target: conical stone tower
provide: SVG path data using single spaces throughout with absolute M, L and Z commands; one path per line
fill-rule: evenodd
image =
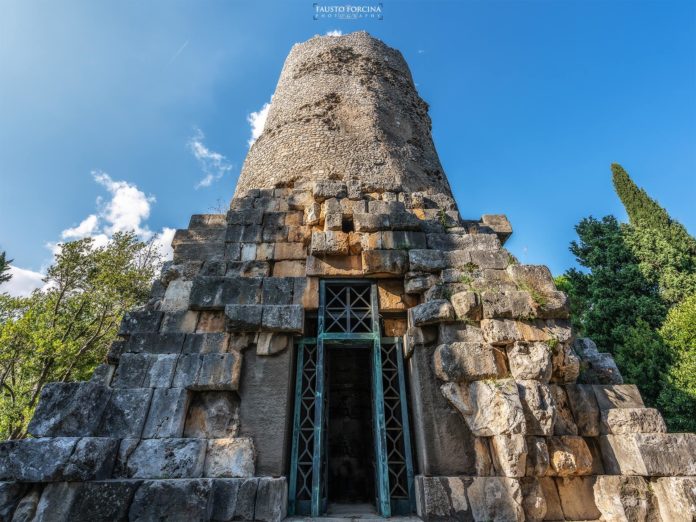
M 287 515 L 314 516 L 366 507 L 381 516 L 409 515 L 428 520 L 579 520 L 684 521 L 696 519 L 696 437 L 692 434 L 668 434 L 659 412 L 645 407 L 635 386 L 624 384 L 612 360 L 586 339 L 573 340 L 565 294 L 557 291 L 547 267 L 520 265 L 502 246 L 512 230 L 502 214 L 462 220 L 432 142 L 426 104 L 419 98 L 402 55 L 363 32 L 340 37 L 317 37 L 293 47 L 283 69 L 264 132 L 250 150 L 228 214 L 193 216 L 188 229 L 176 233 L 174 260 L 154 286 L 148 307 L 127 314 L 107 359 L 89 382 L 47 384 L 28 431 L 36 438 L 0 444 L 0 519 L 20 521 L 281 520 Z

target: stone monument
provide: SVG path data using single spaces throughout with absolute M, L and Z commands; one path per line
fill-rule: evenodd
M 88 382 L 48 384 L 29 427 L 32 438 L 0 444 L 0 519 L 18 521 L 278 520 L 371 510 L 375 517 L 410 516 L 429 521 L 603 520 L 679 521 L 696 520 L 696 435 L 668 432 L 658 410 L 645 407 L 635 386 L 624 384 L 614 362 L 588 339 L 574 339 L 568 320 L 568 302 L 545 267 L 521 265 L 502 247 L 513 230 L 504 215 L 485 215 L 476 221 L 461 218 L 433 144 L 427 105 L 418 95 L 402 54 L 365 33 L 317 37 L 294 46 L 285 63 L 262 136 L 250 148 L 228 213 L 193 215 L 188 229 L 176 231 L 173 260 L 154 284 L 149 305 L 126 315 L 106 360 Z

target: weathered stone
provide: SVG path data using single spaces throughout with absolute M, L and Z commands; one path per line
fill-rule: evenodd
M 351 277 L 362 276 L 362 257 L 358 255 L 331 257 L 319 257 L 310 255 L 307 259 L 306 270 L 307 276 L 313 276 L 328 277 L 332 276 Z
M 389 218 L 389 214 L 379 213 L 372 214 L 364 213 L 355 213 L 353 216 L 354 227 L 356 232 L 374 232 L 382 230 L 388 230 L 390 227 Z
M 198 310 L 222 310 L 228 303 L 243 304 L 253 304 L 258 303 L 260 291 L 260 279 L 248 277 L 211 277 L 199 276 L 194 278 L 189 300 L 191 309 Z M 257 249 L 257 260 L 265 260 L 260 258 Z M 272 253 L 268 259 L 272 258 Z
M 163 333 L 157 334 L 149 333 L 147 334 L 132 334 L 129 338 L 126 351 L 130 353 L 167 354 L 177 354 L 181 352 L 182 347 L 185 337 L 184 333 Z
M 539 342 L 523 343 L 525 342 L 516 342 L 507 348 L 507 354 L 511 372 L 514 378 L 521 380 L 537 380 L 545 383 L 549 382 L 552 370 L 551 357 L 551 350 L 547 343 Z
M 347 195 L 346 187 L 344 183 L 339 182 L 327 181 L 315 181 L 312 194 L 316 201 L 321 202 L 331 198 L 345 198 Z
M 561 477 L 556 479 L 556 484 L 565 521 L 566 520 L 597 520 L 601 518 L 601 513 L 597 508 L 594 499 L 593 486 L 595 482 L 595 477 Z
M 657 499 L 659 511 L 662 521 L 687 522 L 692 522 L 696 517 L 696 477 L 667 477 L 665 478 L 660 478 L 650 483 L 654 494 Z
M 525 520 L 531 522 L 538 522 L 546 519 L 547 507 L 546 501 L 543 490 L 539 482 L 536 478 L 528 477 L 520 480 L 520 484 L 522 492 L 522 504 L 525 516 Z
M 262 288 L 262 302 L 266 304 L 279 305 L 287 305 L 292 304 L 293 300 L 294 282 L 294 278 L 284 277 L 267 277 L 263 279 Z
M 602 434 L 648 433 L 666 432 L 667 428 L 663 419 L 659 411 L 653 408 L 615 408 L 601 411 L 601 427 L 600 429 Z
M 204 311 L 200 312 L 199 320 L 196 327 L 196 333 L 219 333 L 225 331 L 226 322 L 226 318 L 224 310 L 220 311 Z
M 301 305 L 264 305 L 261 326 L 263 330 L 277 332 L 291 332 L 302 333 L 304 324 L 304 311 Z
M 312 203 L 304 209 L 304 225 L 318 225 L 320 222 L 321 209 L 321 205 L 316 202 Z
M 501 243 L 504 243 L 512 233 L 512 227 L 507 217 L 503 214 L 484 214 L 481 218 L 481 223 L 488 228 L 490 228 L 498 237 Z
M 519 321 L 508 319 L 483 319 L 481 322 L 481 327 L 487 340 L 494 344 L 504 345 L 511 344 L 517 341 L 541 341 L 564 342 L 571 338 L 571 331 L 567 324 L 554 321 Z
M 263 477 L 259 479 L 255 506 L 254 519 L 258 521 L 269 522 L 279 522 L 286 518 L 287 510 L 287 483 L 284 477 L 279 478 Z
M 441 388 L 442 393 L 463 416 L 472 432 L 475 436 L 489 436 L 508 433 L 514 434 L 526 432 L 525 418 L 515 381 L 511 379 L 501 379 L 488 381 L 476 381 L 467 385 L 465 384 L 445 383 Z
M 542 476 L 546 475 L 550 464 L 549 459 L 548 446 L 544 437 L 532 437 L 534 436 L 526 438 L 527 447 L 526 476 L 542 477 Z
M 478 294 L 472 291 L 465 291 L 463 292 L 458 292 L 452 295 L 451 302 L 457 316 L 462 319 L 481 320 L 481 304 L 479 300 Z
M 189 405 L 183 435 L 188 438 L 228 438 L 237 436 L 239 426 L 239 400 L 236 394 L 230 392 L 205 391 L 193 393 Z
M 483 317 L 488 319 L 493 318 L 526 319 L 532 319 L 536 317 L 536 309 L 529 292 L 525 291 L 513 290 L 503 291 L 494 290 L 490 291 L 485 291 L 481 294 Z
M 91 382 L 75 382 L 73 383 L 49 383 L 43 387 L 38 405 L 28 427 L 28 432 L 37 437 L 51 437 L 60 436 L 71 437 L 92 435 L 97 428 L 111 392 L 107 386 Z
M 505 269 L 509 263 L 509 255 L 505 250 L 493 251 L 473 250 L 470 252 L 471 258 L 471 262 L 480 268 L 501 269 Z
M 442 252 L 438 250 L 424 249 L 425 250 L 414 249 L 408 251 L 410 269 L 414 271 L 427 272 L 436 272 L 445 269 L 448 265 Z
M 80 439 L 76 444 L 72 454 L 65 466 L 61 479 L 69 481 L 76 481 L 99 480 L 109 478 L 113 470 L 116 460 L 119 444 L 119 439 L 109 438 L 86 437 Z
M 410 319 L 410 323 L 415 326 L 420 326 L 437 323 L 445 321 L 451 321 L 455 319 L 455 312 L 449 301 L 445 300 L 434 300 L 415 306 L 409 310 Z
M 362 252 L 362 261 L 363 273 L 367 275 L 383 274 L 396 275 L 400 275 L 405 274 L 408 270 L 408 256 L 406 252 L 398 250 L 371 250 Z
M 229 304 L 225 306 L 225 314 L 227 321 L 227 328 L 231 331 L 258 331 L 262 325 L 263 306 L 256 304 L 249 305 Z
M 650 476 L 691 476 L 696 475 L 696 461 L 693 457 L 696 453 L 696 434 L 688 433 L 633 433 L 617 435 L 604 435 L 599 438 L 606 471 L 608 474 Z
M 206 440 L 199 439 L 167 438 L 169 439 L 147 439 L 139 441 L 135 447 L 127 457 L 125 464 L 125 470 L 129 478 L 151 478 L 155 479 L 194 478 L 202 477 L 206 450 Z
M 378 281 L 377 285 L 378 295 L 378 301 L 380 312 L 402 312 L 413 306 L 418 302 L 416 298 L 405 293 L 402 280 L 384 279 Z
M 0 442 L 0 480 L 16 480 L 26 482 L 45 482 L 57 480 L 61 480 L 63 471 L 70 458 L 79 438 L 58 437 L 56 438 L 45 438 L 14 440 Z
M 463 322 L 457 322 L 453 323 L 441 323 L 437 324 L 437 331 L 435 332 L 439 337 L 440 342 L 444 343 L 459 342 L 474 342 L 483 344 L 485 342 L 480 328 Z M 422 344 L 428 344 L 436 340 L 436 338 L 431 339 L 429 338 Z M 427 332 L 427 327 L 422 330 Z
M 578 434 L 582 436 L 593 437 L 599 435 L 600 413 L 594 391 L 591 385 L 583 384 L 567 384 L 565 387 L 567 394 L 569 405 L 578 430 Z
M 558 435 L 578 435 L 578 429 L 573 416 L 565 389 L 559 385 L 550 385 L 550 390 L 552 395 L 555 408 L 555 416 L 553 430 L 553 434 Z
M 525 437 L 524 435 L 516 434 L 504 434 L 491 437 L 491 453 L 493 457 L 493 463 L 498 475 L 509 477 L 521 477 L 525 476 L 526 468 L 526 461 L 528 452 Z
M 231 438 L 212 439 L 208 440 L 207 453 L 205 461 L 204 476 L 219 478 L 250 477 L 254 475 L 254 466 L 255 456 L 253 443 L 251 439 L 247 437 Z
M 487 250 L 494 251 L 500 249 L 500 243 L 494 234 L 469 234 L 447 233 L 444 234 L 432 233 L 427 235 L 427 240 L 428 248 L 447 251 L 458 250 Z
M 41 491 L 40 487 L 35 486 L 30 489 L 30 491 L 24 495 L 17 505 L 11 517 L 12 522 L 33 522 L 35 519 L 35 515 L 41 496 Z
M 171 384 L 178 358 L 178 354 L 124 353 L 121 358 L 113 380 L 113 388 L 168 388 Z
M 420 294 L 426 291 L 437 283 L 437 278 L 432 274 L 421 272 L 409 272 L 406 276 L 404 284 L 405 292 L 411 294 Z
M 474 448 L 476 472 L 476 476 L 495 476 L 489 443 L 490 438 L 475 437 L 474 440 Z
M 534 380 L 521 380 L 517 382 L 517 389 L 519 394 L 519 398 L 524 414 L 526 425 L 526 433 L 532 435 L 538 435 L 547 436 L 553 434 L 553 429 L 555 416 L 554 407 L 554 401 L 549 386 Z
M 254 517 L 258 479 L 254 478 L 244 479 L 213 479 L 213 491 L 211 520 L 218 522 L 226 522 L 234 520 L 253 520 Z
M 556 289 L 552 274 L 546 266 L 540 265 L 530 265 L 512 264 L 507 268 L 507 272 L 515 283 L 523 287 L 528 287 L 543 293 L 556 291 Z
M 417 475 L 415 488 L 417 512 L 419 517 L 426 521 L 440 521 L 444 520 L 455 521 L 474 521 L 471 511 L 467 502 L 466 489 L 472 479 L 461 477 L 448 477 L 444 476 L 428 477 Z
M 552 360 L 553 371 L 552 372 L 552 381 L 559 383 L 572 383 L 576 381 L 580 372 L 580 361 L 577 355 L 575 354 L 570 346 L 564 343 L 552 343 L 556 345 L 553 349 Z
M 135 493 L 128 517 L 129 522 L 149 522 L 154 520 L 184 522 L 204 522 L 210 520 L 211 504 L 212 480 L 208 479 L 170 480 L 145 480 Z
M 221 333 L 208 333 L 190 334 L 186 336 L 182 352 L 184 354 L 224 353 L 228 351 L 230 340 L 230 334 Z
M 13 511 L 27 491 L 29 487 L 25 484 L 16 482 L 3 481 L 5 482 L 0 482 L 0 520 L 7 521 L 11 520 Z
M 72 522 L 124 522 L 128 520 L 128 513 L 133 497 L 141 482 L 136 480 L 104 480 L 70 485 L 77 486 L 72 493 L 70 503 L 62 491 L 57 491 L 56 503 L 62 504 L 68 513 L 66 519 Z M 56 520 L 55 511 L 47 510 L 48 520 Z
M 189 302 L 189 294 L 190 294 L 193 282 L 192 281 L 176 280 L 169 283 L 163 299 L 160 306 L 160 310 L 168 312 L 175 312 L 187 310 Z
M 478 521 L 507 522 L 524 520 L 524 512 L 522 504 L 522 492 L 519 479 L 499 477 L 475 477 L 467 490 L 469 500 L 474 520 Z
M 181 437 L 184 427 L 188 402 L 188 393 L 186 389 L 182 388 L 170 388 L 168 389 L 155 389 L 153 395 L 146 422 L 143 431 L 143 438 L 174 438 Z
M 160 311 L 148 310 L 132 311 L 125 313 L 119 328 L 118 335 L 128 335 L 138 333 L 153 333 L 158 331 L 164 313 Z
M 619 370 L 611 354 L 607 353 L 599 353 L 595 344 L 588 338 L 579 338 L 574 341 L 573 348 L 582 360 L 583 364 L 583 370 L 579 378 L 579 382 L 586 384 L 623 384 L 623 379 Z
M 256 346 L 256 351 L 257 355 L 272 355 L 280 352 L 286 349 L 290 343 L 290 338 L 288 335 L 271 332 L 263 332 L 258 334 L 258 340 Z
M 582 437 L 574 436 L 561 436 L 559 437 L 548 437 L 547 442 L 549 451 L 550 465 L 550 474 L 564 477 L 566 476 L 589 475 L 592 471 L 592 456 L 588 447 L 585 441 Z
M 643 408 L 644 406 L 640 393 L 637 386 L 628 384 L 630 385 L 594 385 L 593 388 L 599 409 L 603 411 L 615 408 Z
M 312 255 L 348 255 L 349 251 L 349 234 L 339 231 L 327 231 L 323 232 L 312 232 L 310 251 Z M 340 222 L 339 229 L 340 231 Z
M 183 310 L 185 311 L 170 312 L 166 313 L 163 319 L 160 332 L 165 333 L 172 333 L 176 332 L 189 333 L 194 333 L 197 322 L 199 313 L 197 311 Z
M 494 353 L 494 348 L 490 345 L 475 343 L 456 342 L 448 344 L 440 344 L 434 352 L 433 364 L 435 372 L 440 380 L 455 382 L 467 382 L 504 376 L 499 368 Z
M 70 508 L 79 489 L 81 489 L 82 484 L 78 483 L 60 482 L 55 482 L 46 485 L 41 493 L 41 497 L 36 509 L 33 522 L 50 522 L 54 520 L 70 520 Z
M 597 476 L 593 487 L 595 503 L 602 515 L 602 519 L 611 522 L 660 520 L 657 510 L 657 502 L 646 480 L 641 477 Z

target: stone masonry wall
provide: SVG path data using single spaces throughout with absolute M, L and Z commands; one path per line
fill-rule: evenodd
M 363 178 L 360 161 L 374 161 L 361 155 L 339 180 L 278 171 L 280 148 L 257 142 L 227 214 L 193 215 L 187 229 L 176 231 L 173 260 L 153 285 L 152 298 L 145 308 L 127 313 L 105 363 L 96 370 L 91 381 L 47 384 L 29 428 L 32 439 L 0 442 L 0 521 L 282 520 L 286 516 L 289 437 L 291 432 L 294 338 L 303 334 L 306 312 L 318 309 L 319 280 L 326 277 L 376 279 L 386 336 L 403 336 L 417 462 L 416 495 L 418 517 L 428 521 L 604 520 L 604 521 L 696 521 L 696 434 L 667 433 L 659 411 L 645 407 L 635 386 L 625 384 L 609 354 L 601 353 L 589 339 L 575 339 L 568 320 L 568 298 L 555 288 L 549 269 L 519 264 L 502 246 L 513 230 L 504 215 L 483 215 L 480 220 L 462 220 L 445 181 L 422 186 L 431 178 L 405 168 L 389 171 L 388 179 L 370 170 Z M 395 53 L 365 34 L 312 39 L 305 49 L 329 56 L 320 59 L 288 59 L 278 92 L 294 90 L 288 69 L 299 83 L 318 69 L 341 78 L 355 76 L 370 85 L 373 72 L 361 77 L 363 67 L 391 68 L 405 78 L 407 67 Z M 379 91 L 389 107 L 400 88 L 408 101 L 413 87 L 396 82 L 395 92 Z M 268 132 L 285 119 L 283 103 L 269 117 Z M 429 122 L 421 118 L 421 143 L 430 144 Z M 351 90 L 355 78 L 322 80 Z M 353 46 L 363 58 L 333 59 Z M 282 134 L 264 138 L 282 144 Z M 273 170 L 253 170 L 274 161 Z

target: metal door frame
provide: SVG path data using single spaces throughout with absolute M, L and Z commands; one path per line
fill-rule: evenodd
M 318 517 L 326 510 L 328 497 L 327 490 L 327 429 L 326 425 L 327 395 L 325 388 L 326 374 L 326 347 L 333 346 L 363 344 L 372 344 L 372 394 L 373 430 L 375 450 L 375 467 L 376 505 L 379 515 L 389 518 L 393 513 L 405 514 L 414 510 L 414 477 L 405 379 L 401 338 L 395 337 L 381 337 L 379 323 L 378 290 L 375 281 L 330 279 L 320 281 L 317 338 L 301 338 L 297 344 L 298 349 L 295 394 L 295 409 L 293 419 L 293 431 L 289 480 L 288 511 L 290 515 L 310 512 L 312 517 Z M 402 432 L 403 456 L 406 468 L 408 495 L 407 501 L 391 499 L 391 495 L 384 396 L 382 345 L 395 345 L 398 370 L 398 379 Z M 345 319 L 349 331 L 338 332 L 327 331 L 326 318 L 327 309 L 326 283 L 347 286 L 370 285 L 370 331 L 350 332 L 350 318 Z M 300 433 L 308 434 L 309 428 L 303 427 L 302 410 L 309 414 L 308 402 L 314 393 L 313 410 L 311 489 L 311 501 L 297 500 L 298 490 L 298 466 L 309 462 L 300 462 L 300 436 L 306 445 L 311 438 Z M 309 365 L 309 373 L 305 372 L 305 355 L 316 358 Z M 303 492 L 307 492 L 307 484 L 303 484 Z M 359 319 L 363 328 L 367 324 Z M 313 381 L 314 387 L 306 389 Z M 303 474 L 303 480 L 307 480 L 307 474 Z M 346 289 L 346 296 L 351 295 Z

